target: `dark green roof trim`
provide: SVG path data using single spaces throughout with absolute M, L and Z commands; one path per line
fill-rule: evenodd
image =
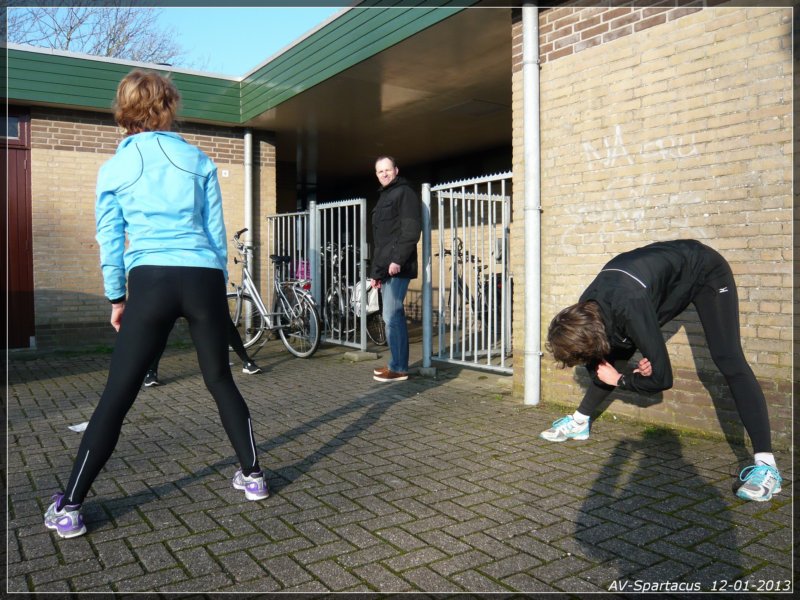
M 181 119 L 240 125 L 311 87 L 465 9 L 463 0 L 459 2 L 440 1 L 434 8 L 421 2 L 414 8 L 401 1 L 394 7 L 366 8 L 356 7 L 345 12 L 242 79 L 228 78 L 164 68 L 171 76 L 182 95 Z M 7 92 L 10 101 L 110 111 L 119 80 L 134 68 L 160 68 L 154 65 L 132 63 L 52 51 L 8 48 Z
M 20 50 L 8 48 L 8 99 L 13 100 L 105 110 L 110 110 L 119 81 L 137 65 L 111 61 Z M 172 71 L 171 77 L 181 93 L 182 103 L 180 114 L 181 118 L 240 123 L 239 83 L 235 81 Z M 141 65 L 152 69 L 152 65 Z

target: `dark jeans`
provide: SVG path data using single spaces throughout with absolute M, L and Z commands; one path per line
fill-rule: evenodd
M 233 380 L 229 366 L 227 324 L 230 320 L 226 301 L 224 276 L 221 270 L 192 267 L 139 266 L 131 270 L 128 279 L 128 299 L 112 356 L 106 387 L 84 433 L 65 494 L 64 504 L 80 504 L 116 446 L 123 421 L 138 393 L 146 371 L 157 352 L 163 347 L 176 319 L 183 316 L 188 322 L 204 381 L 216 403 L 223 425 L 245 474 L 259 471 L 249 410 Z
M 730 389 L 740 418 L 753 444 L 754 452 L 771 452 L 771 437 L 769 420 L 765 397 L 745 357 L 741 346 L 738 296 L 735 282 L 730 267 L 723 257 L 713 250 L 708 251 L 705 285 L 692 301 L 695 307 L 704 330 L 707 342 L 713 361 L 725 378 Z M 596 408 L 615 388 L 611 386 L 591 382 L 578 409 L 583 414 L 592 415 Z M 635 351 L 613 352 L 607 359 L 619 372 L 625 367 Z

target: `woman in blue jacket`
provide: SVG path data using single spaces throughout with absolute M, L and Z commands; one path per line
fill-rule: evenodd
M 575 304 L 559 312 L 550 323 L 547 347 L 562 366 L 586 365 L 592 380 L 577 411 L 556 421 L 540 436 L 548 441 L 587 440 L 590 432 L 590 416 L 615 388 L 653 394 L 671 388 L 673 383 L 671 364 L 660 328 L 693 304 L 703 327 L 712 358 L 727 381 L 743 424 L 753 444 L 755 464 L 744 469 L 739 477 L 743 481 L 736 494 L 745 500 L 766 501 L 781 490 L 781 480 L 772 451 L 769 420 L 765 397 L 741 349 L 737 290 L 730 266 L 718 252 L 694 240 L 678 240 L 656 243 L 621 254 L 608 262 Z M 643 358 L 633 366 L 627 364 L 638 348 Z
M 111 304 L 111 325 L 118 331 L 106 387 L 84 433 L 66 490 L 57 494 L 45 515 L 45 525 L 65 538 L 82 535 L 86 530 L 80 511 L 85 495 L 116 446 L 124 417 L 133 404 L 150 363 L 163 346 L 177 317 L 187 319 L 205 384 L 215 400 L 224 427 L 241 466 L 233 478 L 233 487 L 244 490 L 247 500 L 259 500 L 268 497 L 267 483 L 258 463 L 249 410 L 233 380 L 228 360 L 227 325 L 229 319 L 225 290 L 227 275 L 227 242 L 216 166 L 204 153 L 169 130 L 178 110 L 179 92 L 169 80 L 157 74 L 135 70 L 119 83 L 115 103 L 115 120 L 127 133 L 113 157 L 100 168 L 97 181 L 96 224 L 105 294 Z

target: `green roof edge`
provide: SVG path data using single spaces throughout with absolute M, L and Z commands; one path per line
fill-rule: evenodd
M 58 51 L 11 45 L 7 48 L 7 98 L 10 103 L 29 103 L 68 108 L 110 111 L 117 85 L 120 79 L 134 68 L 154 69 L 169 74 L 182 94 L 181 119 L 227 125 L 242 125 L 259 114 L 276 106 L 364 60 L 467 8 L 462 1 L 455 7 L 443 1 L 439 7 L 398 5 L 394 7 L 373 7 L 348 10 L 245 76 L 234 78 L 173 68 L 168 66 L 117 60 Z

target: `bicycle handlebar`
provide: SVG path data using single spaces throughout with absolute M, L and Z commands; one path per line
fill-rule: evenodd
M 462 249 L 463 245 L 459 245 L 456 256 L 461 262 L 465 257 L 468 261 L 473 263 L 477 263 L 482 267 L 482 261 L 480 257 L 467 251 L 463 253 Z M 446 256 L 453 256 L 454 254 L 451 249 L 444 249 L 443 254 Z M 435 253 L 434 256 L 440 256 L 440 253 Z
M 245 249 L 253 250 L 256 247 L 252 244 L 246 244 L 240 241 L 240 235 L 248 231 L 248 228 L 242 228 L 234 234 L 232 240 L 240 253 L 244 254 Z

